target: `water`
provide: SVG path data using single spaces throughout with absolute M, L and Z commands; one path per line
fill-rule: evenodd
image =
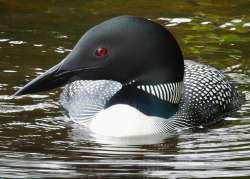
M 114 1 L 109 0 L 97 1 L 92 0 L 56 1 L 0 0 L 0 119 L 0 177 L 31 178 L 47 177 L 64 178 L 88 177 L 115 178 L 124 177 L 181 178 L 210 178 L 214 177 L 237 178 L 249 178 L 250 174 L 250 53 L 250 2 L 243 0 L 235 1 L 231 0 L 223 1 L 208 0 L 200 1 L 192 0 L 160 1 L 132 0 L 124 1 L 120 0 Z M 127 14 L 143 16 L 156 21 L 166 26 L 175 36 L 180 44 L 186 58 L 195 60 L 201 63 L 209 64 L 225 72 L 234 82 L 243 102 L 241 109 L 227 117 L 223 123 L 213 128 L 188 132 L 169 138 L 158 138 L 122 141 L 110 139 L 97 140 L 93 137 L 83 132 L 80 126 L 66 120 L 60 111 L 58 104 L 58 98 L 61 88 L 49 92 L 12 99 L 8 97 L 30 80 L 61 60 L 70 50 L 84 31 L 103 20 L 122 14 Z

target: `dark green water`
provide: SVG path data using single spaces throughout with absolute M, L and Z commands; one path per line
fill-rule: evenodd
M 246 0 L 202 0 L 178 0 L 174 1 L 166 0 L 151 1 L 141 0 L 105 0 L 101 1 L 89 0 L 76 0 L 72 1 L 54 0 L 35 1 L 23 0 L 0 0 L 0 159 L 0 178 L 39 178 L 43 177 L 68 178 L 86 177 L 115 178 L 124 177 L 183 178 L 213 178 L 217 177 L 234 178 L 250 178 L 250 53 L 250 2 Z M 92 26 L 104 20 L 122 14 L 138 15 L 152 19 L 166 26 L 174 35 L 180 44 L 185 57 L 202 63 L 211 65 L 225 72 L 226 75 L 232 78 L 243 100 L 243 104 L 240 110 L 226 118 L 223 124 L 214 128 L 182 134 L 172 139 L 159 140 L 156 144 L 130 145 L 108 144 L 90 138 L 86 139 L 77 125 L 68 121 L 62 116 L 58 104 L 58 95 L 62 89 L 57 89 L 50 92 L 13 99 L 9 98 L 17 89 L 36 76 L 61 60 L 70 50 L 85 31 Z

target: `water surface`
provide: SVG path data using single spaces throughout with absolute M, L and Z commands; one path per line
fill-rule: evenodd
M 105 0 L 101 1 L 89 0 L 62 1 L 56 0 L 37 1 L 19 0 L 0 0 L 0 134 L 0 177 L 27 178 L 51 177 L 60 178 L 93 177 L 114 178 L 124 177 L 183 178 L 212 178 L 217 177 L 234 178 L 249 178 L 250 174 L 250 63 L 250 2 L 243 0 L 234 1 L 230 0 L 221 1 L 211 0 L 184 0 L 170 1 L 162 0 L 156 1 L 136 0 L 118 1 Z M 211 65 L 221 70 L 232 79 L 241 96 L 243 104 L 240 110 L 225 118 L 224 123 L 209 129 L 202 129 L 192 132 L 187 132 L 171 138 L 154 138 L 134 143 L 130 141 L 108 140 L 98 140 L 82 132 L 81 127 L 65 119 L 59 109 L 58 98 L 61 88 L 49 92 L 12 99 L 8 97 L 30 80 L 61 60 L 73 47 L 82 34 L 90 27 L 106 19 L 123 14 L 143 16 L 161 23 L 173 33 L 183 50 L 185 58 L 194 60 L 198 62 Z

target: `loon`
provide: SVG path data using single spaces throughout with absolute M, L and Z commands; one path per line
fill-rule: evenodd
M 222 120 L 222 116 L 237 109 L 240 104 L 237 92 L 228 79 L 218 70 L 210 66 L 183 59 L 181 50 L 177 42 L 171 33 L 158 23 L 139 17 L 125 15 L 112 18 L 93 27 L 84 34 L 70 53 L 59 63 L 18 90 L 14 95 L 23 95 L 47 90 L 66 85 L 60 97 L 60 103 L 65 112 L 71 119 L 88 127 L 92 132 L 106 136 L 121 137 L 151 135 L 173 133 L 183 129 L 210 125 Z

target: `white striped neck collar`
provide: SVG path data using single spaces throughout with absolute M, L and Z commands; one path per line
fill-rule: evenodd
M 183 81 L 179 82 L 168 83 L 150 84 L 140 84 L 135 83 L 137 89 L 142 90 L 160 99 L 161 100 L 166 101 L 173 104 L 177 104 L 179 103 L 182 96 L 183 88 Z

